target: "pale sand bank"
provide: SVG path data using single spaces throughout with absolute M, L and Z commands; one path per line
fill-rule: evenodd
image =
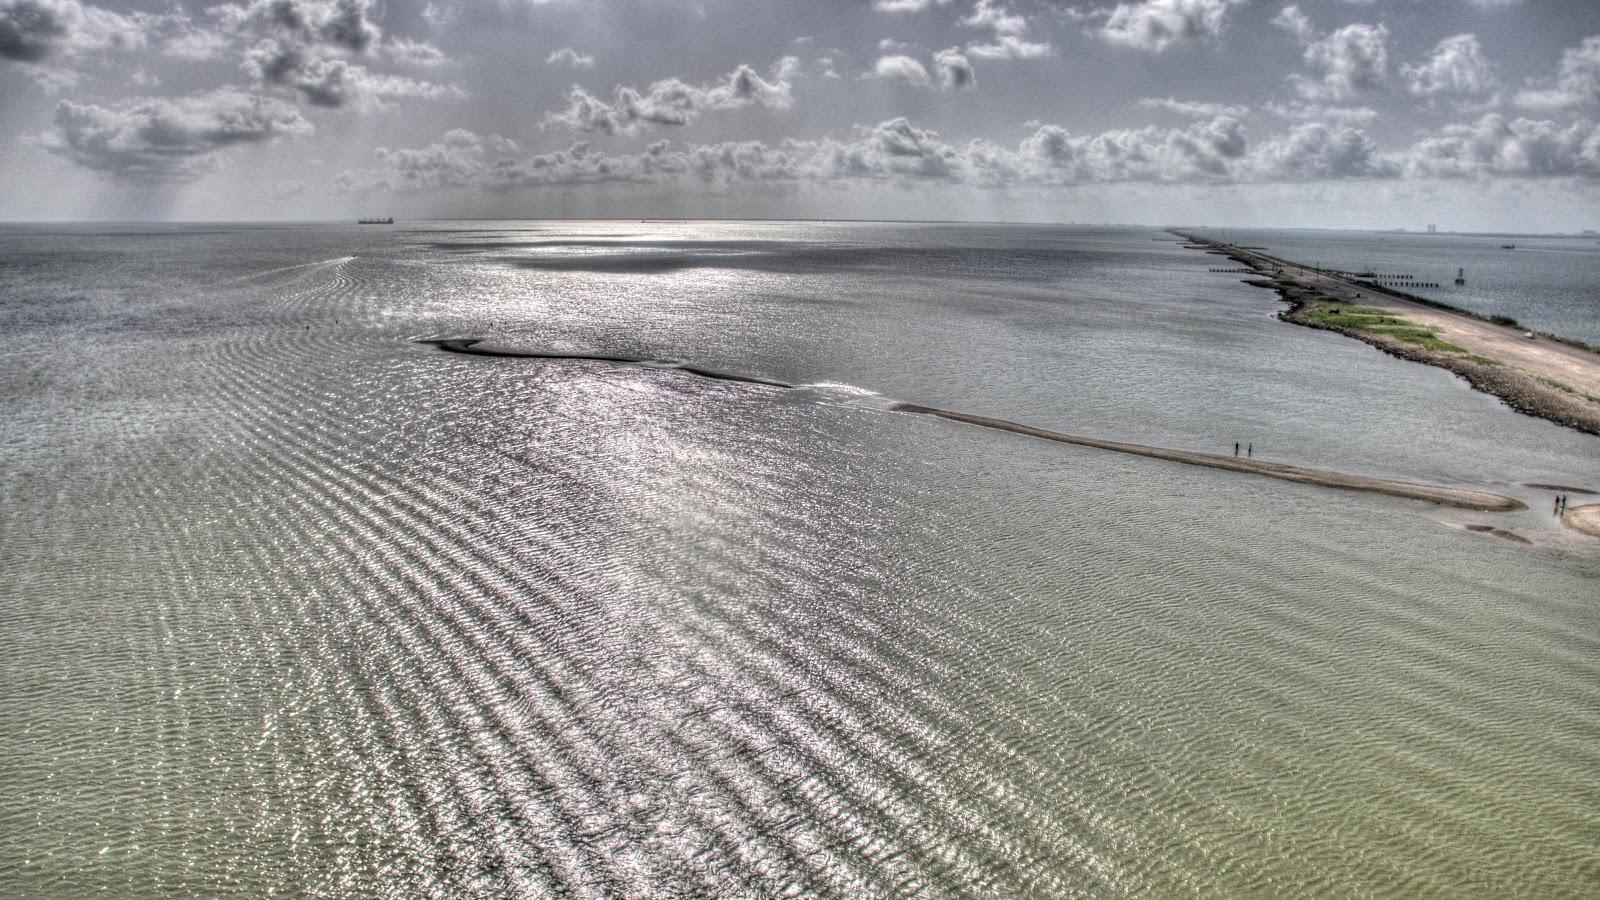
M 1562 519 L 1563 524 L 1570 528 L 1591 536 L 1600 537 L 1600 504 L 1589 504 L 1570 508 Z

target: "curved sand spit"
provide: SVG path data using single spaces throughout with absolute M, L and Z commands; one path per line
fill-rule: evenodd
M 1329 487 L 1385 494 L 1473 510 L 1506 511 L 1525 508 L 1524 504 L 1512 498 L 1487 492 L 1410 483 L 1244 458 L 1111 441 L 1044 430 L 1012 422 L 916 404 L 899 403 L 888 408 L 892 411 L 920 414 L 1052 441 L 1164 460 Z M 560 360 L 596 361 L 678 371 L 707 378 L 785 388 L 795 387 L 784 382 L 705 369 L 671 361 L 597 355 L 505 350 L 481 347 L 481 339 L 421 339 L 448 352 L 476 356 Z M 1586 508 L 1600 510 L 1600 505 L 1573 510 L 1573 515 Z
M 1512 498 L 1488 492 L 1425 485 L 1244 458 L 1111 441 L 1060 433 L 996 419 L 912 404 L 896 404 L 891 410 L 922 414 L 1048 440 L 1189 464 L 1336 488 L 1384 494 L 1468 509 L 1488 511 L 1507 511 L 1525 508 L 1525 504 Z

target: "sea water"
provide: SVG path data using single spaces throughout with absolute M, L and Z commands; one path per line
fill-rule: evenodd
M 1552 517 L 1550 483 L 1600 489 L 1600 440 L 1515 413 L 1442 371 L 1396 360 L 1358 342 L 1277 321 L 1275 295 L 1206 271 L 1213 258 L 1149 230 L 795 223 L 492 222 L 393 226 L 81 226 L 0 231 L 0 755 L 0 894 L 643 895 L 1477 894 L 1590 895 L 1599 889 L 1600 551 Z M 1485 515 L 1108 453 L 889 411 L 895 401 L 928 404 L 1072 433 L 1223 453 L 1245 442 L 1259 458 L 1498 491 L 1529 503 L 1522 513 Z M 417 340 L 474 337 L 501 348 L 667 360 L 799 385 L 792 390 L 600 362 L 466 357 Z M 1466 531 L 1470 523 L 1514 530 L 1531 546 Z
M 1429 287 L 1406 287 L 1399 281 L 1387 282 L 1406 292 L 1482 315 L 1506 317 L 1531 328 L 1600 347 L 1600 236 L 1512 236 L 1341 231 L 1208 229 L 1206 235 L 1241 244 L 1266 247 L 1269 254 L 1308 265 L 1393 276 L 1408 275 Z M 1454 284 L 1459 273 L 1464 279 L 1463 285 Z

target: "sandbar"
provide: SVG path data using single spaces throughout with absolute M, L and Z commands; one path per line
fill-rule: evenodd
M 1600 504 L 1588 504 L 1570 508 L 1562 518 L 1563 525 L 1591 536 L 1600 537 Z
M 1340 489 L 1377 493 L 1480 511 L 1508 511 L 1526 508 L 1523 503 L 1513 498 L 1489 492 L 1412 483 L 1247 458 L 1112 441 L 1046 430 L 1003 420 L 919 405 L 902 403 L 891 406 L 891 410 L 926 415 L 1047 440 L 1182 463 Z
M 482 346 L 482 340 L 471 338 L 424 339 L 417 342 L 432 344 L 445 351 L 458 354 L 489 357 L 601 362 L 655 369 L 673 370 L 709 379 L 745 383 L 788 389 L 795 386 L 788 383 L 759 377 L 718 371 L 690 365 L 677 361 L 592 354 L 544 352 L 500 349 Z
M 1377 493 L 1478 511 L 1507 511 L 1526 508 L 1519 500 L 1489 492 L 1412 483 L 1253 459 L 1121 442 L 1056 432 L 999 419 L 910 403 L 896 403 L 888 410 L 924 415 L 1052 441 L 1182 463 L 1340 489 Z M 701 377 L 781 388 L 794 388 L 788 383 L 752 376 L 726 373 L 672 361 L 615 356 L 496 349 L 482 346 L 480 338 L 420 339 L 447 352 L 475 356 L 529 359 L 592 361 L 677 371 Z

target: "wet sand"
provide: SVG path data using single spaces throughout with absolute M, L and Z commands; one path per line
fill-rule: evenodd
M 1525 487 L 1562 493 L 1586 495 L 1595 495 L 1597 492 L 1593 490 L 1577 487 L 1554 484 L 1538 483 L 1524 483 Z
M 1526 545 L 1532 545 L 1531 541 L 1526 538 L 1511 531 L 1484 524 L 1469 524 L 1464 526 L 1467 531 L 1475 533 L 1485 534 L 1515 543 Z
M 1238 457 L 1111 441 L 1050 431 L 1007 421 L 913 404 L 896 404 L 892 410 L 926 415 L 1047 440 L 1188 464 L 1335 488 L 1383 494 L 1467 509 L 1485 511 L 1508 511 L 1526 508 L 1519 500 L 1488 492 L 1426 485 Z

